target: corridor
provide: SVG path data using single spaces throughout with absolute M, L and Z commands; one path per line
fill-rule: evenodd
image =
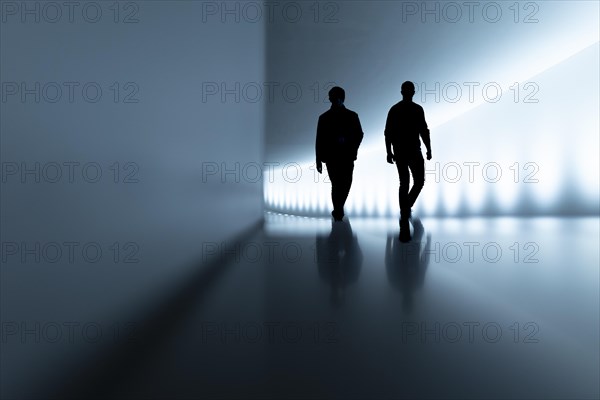
M 395 220 L 357 218 L 336 223 L 326 218 L 304 218 L 266 212 L 263 225 L 254 228 L 237 241 L 202 244 L 207 260 L 156 309 L 139 322 L 131 341 L 80 361 L 84 368 L 62 372 L 71 378 L 62 380 L 61 395 L 124 398 L 543 398 L 590 398 L 598 396 L 598 252 L 594 242 L 599 230 L 598 218 L 523 218 L 412 219 L 413 240 L 405 245 L 398 241 Z

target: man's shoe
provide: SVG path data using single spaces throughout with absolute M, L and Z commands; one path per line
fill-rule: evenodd
M 408 219 L 401 219 L 400 222 L 400 231 L 399 240 L 404 243 L 408 242 L 411 240 L 410 227 Z
M 411 237 L 410 230 L 406 229 L 401 229 L 399 236 L 399 240 L 404 243 L 410 242 L 412 238 Z
M 408 209 L 407 211 L 401 211 L 401 220 L 408 220 L 412 219 L 412 209 Z
M 337 210 L 333 210 L 331 214 L 335 221 L 342 221 L 344 216 L 344 214 L 342 211 L 341 213 L 336 211 Z

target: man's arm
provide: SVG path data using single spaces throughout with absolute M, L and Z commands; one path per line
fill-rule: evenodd
M 322 156 L 324 143 L 323 142 L 324 139 L 323 124 L 321 117 L 319 117 L 317 128 L 316 139 L 315 143 L 316 163 L 317 172 L 322 173 Z
M 427 125 L 424 114 L 424 111 L 421 109 L 422 118 L 421 125 L 419 132 L 424 144 L 425 144 L 427 151 L 427 160 L 431 160 L 432 156 L 430 140 L 430 132 Z
M 388 136 L 385 136 L 386 151 L 387 157 L 387 162 L 391 164 L 393 164 L 395 160 L 392 150 L 391 145 L 391 141 Z
M 361 143 L 364 137 L 364 135 L 358 114 L 355 113 L 355 118 L 356 116 L 355 123 L 355 129 L 354 127 L 355 133 L 354 137 L 355 143 L 354 142 L 355 147 L 355 153 L 357 153 Z
M 386 124 L 384 132 L 386 149 L 387 158 L 387 162 L 391 164 L 395 163 L 394 162 L 394 156 L 392 151 L 391 134 L 392 134 L 391 129 L 391 109 L 388 113 L 388 115 L 386 120 Z

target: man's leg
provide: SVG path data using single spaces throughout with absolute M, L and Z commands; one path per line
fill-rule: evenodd
M 408 165 L 412 174 L 413 182 L 413 186 L 408 194 L 407 205 L 409 209 L 413 206 L 422 189 L 424 185 L 425 177 L 425 173 L 424 160 L 421 153 L 419 153 L 410 158 Z
M 342 191 L 341 187 L 343 184 L 343 176 L 342 176 L 339 162 L 328 162 L 326 164 L 329 177 L 331 181 L 331 195 L 333 207 L 332 216 L 337 220 L 343 218 L 343 204 L 341 209 L 340 207 L 340 192 Z
M 400 159 L 396 159 L 396 165 L 398 170 L 399 180 L 399 205 L 401 213 L 401 219 L 408 219 L 408 217 L 410 210 L 409 200 L 408 196 L 410 179 L 409 170 L 407 159 L 403 157 Z
M 341 219 L 344 215 L 344 206 L 350 191 L 353 176 L 354 160 L 350 160 L 348 161 L 341 161 L 331 162 L 327 164 L 327 168 L 332 185 L 332 191 L 333 215 L 335 219 Z
M 407 242 L 411 240 L 409 223 L 410 211 L 410 207 L 408 193 L 409 191 L 410 175 L 407 157 L 396 158 L 396 164 L 398 171 L 400 184 L 399 187 L 400 222 L 400 232 L 399 239 L 403 242 Z
M 339 210 L 341 210 L 343 216 L 343 209 L 351 188 L 353 177 L 354 160 L 349 160 L 344 162 L 340 166 L 339 176 L 340 178 L 340 185 L 339 198 L 337 199 L 338 203 Z

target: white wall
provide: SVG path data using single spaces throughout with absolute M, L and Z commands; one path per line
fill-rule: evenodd
M 263 77 L 264 24 L 230 20 L 225 23 L 206 12 L 202 2 L 147 2 L 122 3 L 116 24 L 113 2 L 92 2 L 85 16 L 92 19 L 97 8 L 103 12 L 98 23 L 87 22 L 81 13 L 86 1 L 74 9 L 73 22 L 69 22 L 68 9 L 59 2 L 63 17 L 53 24 L 56 10 L 44 7 L 43 2 L 27 2 L 29 8 L 38 7 L 40 21 L 36 24 L 34 15 L 22 14 L 24 2 L 2 2 L 1 29 L 1 159 L 3 168 L 1 201 L 2 231 L 1 307 L 3 330 L 17 324 L 19 333 L 2 337 L 2 394 L 7 397 L 33 395 L 43 388 L 36 379 L 59 367 L 58 360 L 98 348 L 99 344 L 82 343 L 81 336 L 72 344 L 61 340 L 53 344 L 26 335 L 21 344 L 21 321 L 38 332 L 49 323 L 97 323 L 104 329 L 104 338 L 110 336 L 110 326 L 151 301 L 159 298 L 202 265 L 204 243 L 225 241 L 262 218 L 262 184 L 232 181 L 232 176 L 224 183 L 213 174 L 203 183 L 203 163 L 224 163 L 229 167 L 262 161 L 263 133 L 263 113 L 259 104 L 202 100 L 205 82 L 257 81 Z M 102 96 L 96 103 L 80 93 L 84 83 L 93 82 L 102 88 Z M 13 94 L 14 84 L 33 88 L 40 81 L 39 103 L 34 95 Z M 98 246 L 103 254 L 97 262 L 86 260 L 80 251 L 87 242 L 92 259 Z M 21 176 L 22 163 L 29 169 L 39 164 L 39 183 L 35 173 Z M 71 103 L 65 82 L 78 82 Z M 40 250 L 21 259 L 21 250 L 38 245 Z M 65 163 L 78 162 L 72 182 Z M 75 242 L 74 260 L 70 263 L 67 242 Z M 103 174 L 97 183 L 92 183 L 96 164 Z M 124 102 L 124 96 L 134 89 L 139 89 L 131 99 L 139 102 Z M 114 85 L 118 81 L 121 96 L 116 103 Z M 56 103 L 55 86 L 65 89 Z M 81 173 L 85 163 L 93 163 L 85 176 Z M 54 183 L 57 164 L 63 176 Z M 53 263 L 56 247 L 64 253 Z M 139 263 L 123 263 L 128 254 Z M 139 21 L 124 24 L 127 15 Z M 115 184 L 115 161 L 120 171 Z M 115 242 L 119 251 L 115 263 Z

